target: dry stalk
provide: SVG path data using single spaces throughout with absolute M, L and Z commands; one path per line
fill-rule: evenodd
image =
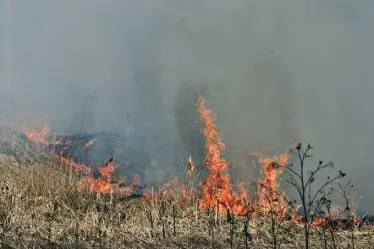
M 172 207 L 173 223 L 173 235 L 175 238 L 176 234 L 176 215 L 175 204 L 173 201 Z
M 94 193 L 84 192 L 80 193 L 76 191 L 75 185 L 78 178 L 73 173 L 72 182 L 70 186 L 69 172 L 59 164 L 41 161 L 34 164 L 29 162 L 27 167 L 15 167 L 8 164 L 0 164 L 0 248 L 36 248 L 59 245 L 63 248 L 113 248 L 223 248 L 251 248 L 256 249 L 272 247 L 271 226 L 271 217 L 258 215 L 254 218 L 235 216 L 227 211 L 227 223 L 220 221 L 219 227 L 214 226 L 217 222 L 217 206 L 211 208 L 208 213 L 200 212 L 198 198 L 192 203 L 185 204 L 178 202 L 170 203 L 171 207 L 170 214 L 166 214 L 167 200 L 155 198 L 151 200 L 140 198 L 116 198 L 115 193 L 111 198 L 112 208 L 108 211 L 107 204 L 109 195 L 99 197 Z M 276 220 L 276 224 L 283 222 L 277 229 L 278 237 L 277 248 L 303 248 L 303 226 L 299 223 Z M 310 227 L 310 249 L 317 249 L 325 247 L 322 243 L 326 242 L 326 248 L 332 247 L 332 237 L 328 230 L 323 236 L 323 227 Z M 363 226 L 355 232 L 355 249 L 362 249 L 373 248 L 372 236 L 374 231 Z M 336 248 L 346 248 L 351 239 L 350 231 L 335 230 L 334 235 Z M 167 236 L 167 228 L 173 224 L 172 236 Z M 157 240 L 158 231 L 164 239 Z M 162 211 L 160 216 L 156 216 L 158 211 Z M 50 219 L 44 215 L 51 213 Z M 162 236 L 161 227 L 162 223 L 164 227 Z
M 161 205 L 162 214 L 161 214 L 162 230 L 163 239 L 165 240 L 166 238 L 166 233 L 165 220 L 165 216 L 166 212 L 165 211 L 166 207 L 165 207 L 166 205 L 165 200 L 162 200 Z
M 216 226 L 218 226 L 219 218 L 219 201 L 217 198 L 216 203 L 216 209 L 215 218 L 215 222 Z

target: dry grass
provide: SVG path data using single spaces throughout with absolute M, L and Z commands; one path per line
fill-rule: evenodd
M 218 225 L 213 212 L 196 212 L 195 204 L 191 202 L 182 204 L 159 200 L 152 201 L 141 198 L 126 198 L 105 196 L 88 193 L 80 193 L 76 191 L 76 177 L 70 177 L 64 166 L 53 160 L 31 160 L 27 165 L 3 155 L 0 159 L 0 248 L 231 248 L 273 248 L 270 227 L 270 222 L 267 217 L 255 218 L 249 221 L 247 235 L 244 231 L 246 220 L 237 216 L 229 223 L 226 214 L 219 215 Z M 301 226 L 285 222 L 280 225 L 278 237 L 280 248 L 302 248 L 303 235 Z M 372 231 L 355 231 L 356 240 L 355 248 L 374 248 L 371 241 Z M 336 232 L 336 242 L 337 248 L 352 248 L 350 244 L 350 232 Z M 312 235 L 312 248 L 324 248 L 324 240 L 320 229 L 315 229 Z M 330 235 L 326 232 L 328 247 L 332 249 Z M 246 247 L 246 238 L 248 243 Z

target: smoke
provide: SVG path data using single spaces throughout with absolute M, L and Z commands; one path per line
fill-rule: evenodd
M 195 88 L 204 89 L 211 108 L 217 112 L 217 121 L 228 148 L 226 153 L 235 165 L 242 161 L 250 163 L 249 152 L 256 150 L 267 152 L 279 152 L 290 144 L 301 140 L 315 144 L 315 160 L 332 160 L 354 180 L 365 197 L 365 204 L 374 205 L 370 176 L 373 172 L 372 153 L 374 141 L 372 106 L 374 51 L 371 47 L 374 41 L 373 16 L 369 11 L 374 5 L 373 1 L 323 0 L 307 1 L 249 0 L 189 0 L 85 1 L 71 0 L 61 1 L 36 0 L 32 1 L 12 1 L 11 10 L 2 2 L 0 41 L 4 49 L 0 52 L 1 74 L 0 113 L 7 116 L 31 116 L 38 113 L 46 114 L 51 120 L 53 130 L 58 132 L 97 131 L 116 131 L 130 137 L 128 142 L 150 158 L 147 181 L 160 181 L 183 168 L 185 152 L 201 157 L 201 138 L 188 135 L 195 131 L 193 105 Z M 253 179 L 254 170 L 236 169 L 236 174 L 248 179 Z M 8 19 L 4 16 L 11 16 L 11 26 Z M 11 84 L 5 83 L 11 78 Z

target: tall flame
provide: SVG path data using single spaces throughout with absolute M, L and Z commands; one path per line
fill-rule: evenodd
M 144 189 L 143 197 L 147 199 L 156 198 L 165 200 L 169 199 L 178 202 L 184 202 L 188 200 L 195 200 L 199 196 L 200 209 L 215 209 L 220 212 L 227 211 L 234 215 L 265 214 L 275 214 L 278 219 L 283 220 L 288 214 L 293 222 L 303 221 L 297 213 L 299 206 L 289 208 L 285 197 L 285 193 L 281 190 L 278 182 L 285 169 L 290 158 L 289 150 L 271 157 L 267 157 L 259 153 L 253 153 L 258 159 L 261 165 L 262 176 L 256 181 L 257 187 L 257 200 L 252 202 L 248 200 L 247 184 L 243 182 L 232 184 L 228 170 L 230 162 L 222 156 L 221 152 L 226 148 L 215 122 L 216 114 L 206 106 L 206 99 L 200 95 L 197 103 L 200 119 L 204 125 L 202 132 L 205 139 L 205 158 L 203 167 L 207 170 L 206 178 L 200 182 L 200 190 L 193 187 L 188 178 L 183 181 L 177 177 L 158 188 L 157 193 L 153 189 Z M 79 191 L 87 190 L 97 193 L 106 193 L 126 195 L 131 195 L 140 185 L 140 176 L 136 175 L 131 185 L 124 186 L 124 180 L 114 180 L 114 172 L 116 168 L 114 151 L 107 161 L 95 167 L 100 174 L 100 178 L 94 177 L 92 168 L 73 161 L 64 154 L 64 150 L 58 155 L 51 151 L 52 155 L 57 156 L 62 163 L 70 168 L 70 172 L 80 173 L 80 178 L 77 185 Z M 52 144 L 65 146 L 66 150 L 73 144 L 73 140 L 61 141 L 57 140 L 51 141 L 49 134 L 50 128 L 46 124 L 39 130 L 23 128 L 24 133 L 30 140 L 39 145 L 46 146 Z M 332 208 L 327 215 L 315 219 L 311 225 L 324 226 L 329 217 L 339 220 L 341 228 L 344 224 L 341 216 L 345 211 L 344 207 L 337 206 Z M 201 167 L 194 164 L 191 154 L 187 161 L 186 173 L 193 181 L 193 176 Z M 97 139 L 93 139 L 85 143 L 84 148 L 92 147 Z M 351 218 L 355 225 L 359 223 L 357 216 L 353 214 Z M 130 163 L 126 162 L 128 168 Z
M 206 101 L 203 96 L 199 96 L 198 103 L 198 109 L 201 119 L 205 126 L 202 132 L 206 140 L 205 149 L 205 160 L 204 164 L 208 171 L 208 174 L 206 178 L 202 183 L 202 196 L 200 204 L 201 208 L 214 207 L 218 200 L 220 210 L 222 211 L 226 209 L 230 210 L 231 212 L 240 214 L 244 213 L 249 203 L 246 201 L 247 193 L 242 187 L 238 194 L 233 192 L 228 171 L 229 161 L 225 159 L 221 156 L 221 152 L 225 147 L 224 143 L 220 136 L 219 131 L 214 122 L 215 120 L 215 113 L 210 110 L 206 107 Z
M 286 166 L 290 156 L 288 149 L 284 153 L 270 157 L 266 157 L 257 152 L 253 154 L 259 157 L 259 161 L 262 165 L 261 171 L 263 176 L 257 180 L 257 188 L 258 205 L 262 210 L 260 211 L 267 212 L 272 212 L 277 211 L 278 217 L 284 217 L 287 210 L 287 205 L 284 199 L 285 193 L 280 191 L 278 183 L 279 176 L 282 174 Z

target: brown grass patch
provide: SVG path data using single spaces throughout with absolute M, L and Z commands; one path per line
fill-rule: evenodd
M 246 248 L 246 238 L 248 243 L 247 248 L 273 248 L 271 235 L 269 218 L 263 217 L 255 218 L 249 221 L 247 236 L 244 231 L 245 225 L 245 218 L 235 217 L 234 221 L 228 222 L 226 215 L 220 215 L 217 225 L 215 219 L 214 212 L 203 212 L 199 211 L 196 216 L 195 202 L 176 204 L 171 201 L 156 200 L 151 201 L 140 198 L 122 198 L 118 196 L 113 197 L 86 192 L 82 193 L 77 192 L 76 188 L 77 176 L 71 177 L 65 167 L 54 160 L 50 159 L 34 160 L 26 166 L 9 157 L 0 156 L 0 248 L 231 248 Z M 303 235 L 301 225 L 284 222 L 280 226 L 278 240 L 281 248 L 302 248 Z M 355 231 L 356 241 L 355 248 L 373 248 L 372 231 L 360 231 Z M 337 248 L 351 248 L 350 241 L 350 231 L 337 231 L 336 236 Z M 325 248 L 321 228 L 313 230 L 312 237 L 312 248 Z M 331 243 L 329 235 L 325 233 L 325 239 L 330 249 Z

